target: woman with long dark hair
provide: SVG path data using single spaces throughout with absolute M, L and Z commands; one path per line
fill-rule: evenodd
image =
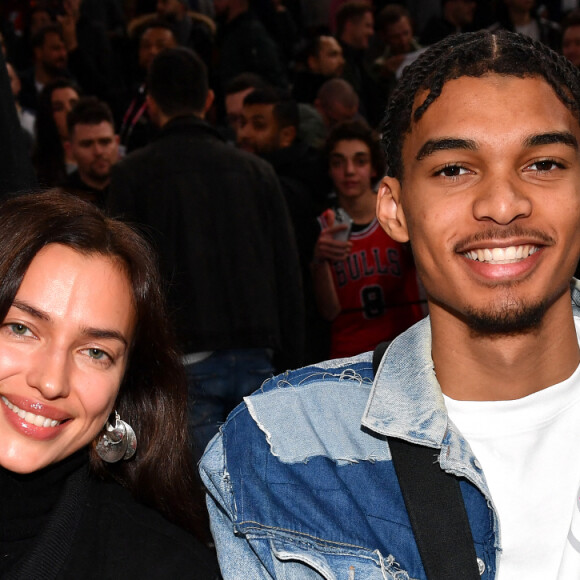
M 0 577 L 4 578 L 216 578 L 212 557 L 195 535 L 202 537 L 201 504 L 187 441 L 186 418 L 186 388 L 181 365 L 168 325 L 158 272 L 149 246 L 131 227 L 106 217 L 90 203 L 55 191 L 12 198 L 0 205 L 0 395 Z
M 45 187 L 53 187 L 61 185 L 64 181 L 68 173 L 72 172 L 77 166 L 71 160 L 67 159 L 64 143 L 68 138 L 66 116 L 78 100 L 82 93 L 79 87 L 72 81 L 64 78 L 55 80 L 44 87 L 40 95 L 35 124 L 35 143 L 32 158 L 39 184 Z

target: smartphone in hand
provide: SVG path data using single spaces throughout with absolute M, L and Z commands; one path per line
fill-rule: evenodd
M 334 225 L 344 224 L 347 226 L 346 228 L 336 232 L 332 235 L 335 240 L 347 241 L 349 239 L 351 232 L 353 220 L 343 208 L 337 208 L 335 211 L 335 220 Z

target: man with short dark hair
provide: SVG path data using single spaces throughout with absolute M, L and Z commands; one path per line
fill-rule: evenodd
M 224 104 L 225 110 L 226 120 L 228 128 L 234 132 L 234 142 L 235 140 L 235 134 L 239 128 L 242 117 L 243 104 L 245 97 L 256 89 L 266 88 L 268 85 L 259 75 L 252 73 L 241 73 L 229 82 L 225 88 Z
M 372 5 L 364 0 L 349 0 L 340 6 L 337 13 L 337 37 L 342 48 L 345 62 L 342 77 L 353 86 L 360 98 L 359 111 L 372 127 L 376 126 L 381 120 L 384 113 L 385 100 L 371 72 L 368 57 L 369 42 L 374 33 L 374 22 Z
M 63 187 L 67 191 L 92 202 L 100 207 L 104 207 L 109 187 L 112 167 L 117 162 L 119 153 L 119 138 L 115 134 L 113 116 L 107 104 L 93 97 L 82 97 L 67 115 L 68 139 L 64 144 L 67 155 L 76 162 L 77 168 L 74 172 L 68 175 Z
M 300 120 L 298 104 L 280 89 L 270 88 L 252 90 L 244 99 L 241 121 L 237 133 L 237 144 L 239 148 L 260 156 L 272 164 L 280 180 L 281 184 L 294 226 L 300 256 L 304 265 L 309 263 L 313 246 L 316 239 L 315 218 L 321 210 L 326 207 L 326 197 L 329 191 L 329 186 L 320 154 L 297 137 Z
M 320 360 L 321 356 L 326 356 L 326 352 L 320 343 L 321 331 L 312 293 L 309 268 L 313 250 L 318 234 L 316 216 L 328 206 L 328 195 L 330 191 L 330 184 L 321 154 L 298 137 L 300 118 L 298 105 L 286 92 L 270 87 L 253 91 L 245 97 L 237 141 L 240 148 L 260 156 L 272 165 L 278 177 L 289 211 L 295 234 L 302 271 L 306 311 L 306 357 L 308 361 Z
M 577 67 L 580 67 L 580 10 L 574 10 L 566 16 L 562 22 L 562 54 Z
M 382 136 L 389 168 L 378 189 L 377 218 L 393 240 L 410 245 L 429 305 L 429 316 L 375 352 L 321 363 L 271 379 L 232 413 L 200 462 L 223 579 L 251 578 L 478 579 L 580 579 L 580 288 L 572 276 L 580 254 L 580 71 L 560 55 L 519 33 L 483 31 L 449 37 L 425 51 L 404 73 L 389 103 Z M 378 295 L 375 286 L 363 289 L 370 318 Z M 364 257 L 351 267 L 353 276 L 372 267 Z M 386 260 L 377 267 L 396 276 L 396 266 Z M 357 158 L 352 158 L 352 190 L 356 190 Z
M 474 19 L 476 6 L 476 0 L 441 0 L 441 16 L 434 16 L 429 20 L 420 36 L 420 43 L 423 45 L 430 45 L 435 43 L 450 35 L 462 32 L 469 31 Z
M 357 94 L 349 83 L 342 79 L 331 79 L 322 85 L 318 92 L 314 105 L 321 117 L 328 132 L 334 126 L 344 121 L 352 120 L 356 117 L 359 103 L 359 99 Z
M 318 90 L 327 80 L 341 76 L 344 68 L 344 59 L 341 46 L 334 37 L 322 35 L 311 39 L 305 48 L 303 57 L 304 63 L 302 68 L 295 72 L 292 93 L 297 102 L 312 104 L 316 98 Z
M 138 64 L 141 77 L 132 92 L 132 96 L 123 115 L 119 132 L 121 148 L 123 155 L 149 143 L 155 136 L 158 130 L 150 120 L 146 105 L 146 90 L 145 77 L 155 56 L 163 49 L 177 47 L 178 43 L 172 28 L 168 23 L 155 19 L 146 23 L 141 30 L 138 42 Z
M 50 24 L 40 29 L 31 39 L 31 43 L 33 51 L 34 64 L 32 68 L 28 69 L 21 74 L 22 88 L 20 96 L 20 101 L 23 106 L 36 112 L 38 96 L 45 85 L 59 78 L 72 76 L 68 70 L 68 55 L 60 26 L 56 24 Z
M 189 383 L 189 429 L 195 456 L 199 456 L 231 409 L 270 375 L 274 367 L 293 366 L 301 362 L 303 335 L 301 281 L 296 246 L 280 186 L 270 164 L 228 145 L 203 118 L 213 99 L 204 64 L 196 54 L 184 47 L 163 50 L 154 59 L 147 78 L 148 104 L 152 117 L 161 128 L 158 139 L 131 154 L 114 166 L 108 206 L 112 212 L 142 225 L 153 237 L 168 286 L 168 297 L 176 325 Z
M 500 16 L 499 20 L 489 27 L 492 32 L 500 29 L 504 29 L 526 35 L 537 41 L 544 43 L 552 49 L 557 51 L 561 49 L 561 31 L 560 26 L 556 23 L 535 13 L 534 8 L 536 3 L 535 0 L 504 0 L 500 4 L 499 12 Z
M 373 70 L 376 75 L 384 95 L 388 98 L 396 86 L 402 65 L 409 56 L 422 48 L 414 36 L 410 12 L 405 8 L 397 4 L 388 4 L 381 12 L 377 20 L 377 35 L 383 43 L 383 54 L 373 62 Z
M 262 23 L 250 9 L 249 0 L 214 0 L 214 4 L 218 26 L 216 71 L 223 89 L 235 76 L 244 72 L 251 72 L 259 75 L 272 85 L 286 88 L 287 82 L 286 71 L 281 59 L 278 47 Z

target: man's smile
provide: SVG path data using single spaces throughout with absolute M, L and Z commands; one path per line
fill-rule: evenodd
M 527 258 L 531 255 L 537 252 L 540 248 L 534 245 L 524 244 L 505 247 L 495 247 L 473 250 L 464 253 L 463 255 L 469 259 L 492 264 L 505 264 L 514 263 Z

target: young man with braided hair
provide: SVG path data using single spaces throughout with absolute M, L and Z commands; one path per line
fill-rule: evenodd
M 429 302 L 430 316 L 395 339 L 373 371 L 372 353 L 327 362 L 272 379 L 234 411 L 206 452 L 201 468 L 209 493 L 208 504 L 224 577 L 278 578 L 407 579 L 580 579 L 580 450 L 580 347 L 580 294 L 571 280 L 580 252 L 580 75 L 575 67 L 543 45 L 514 33 L 484 31 L 449 38 L 430 48 L 407 69 L 390 102 L 383 134 L 389 171 L 379 188 L 377 211 L 382 226 L 394 240 L 410 243 Z

